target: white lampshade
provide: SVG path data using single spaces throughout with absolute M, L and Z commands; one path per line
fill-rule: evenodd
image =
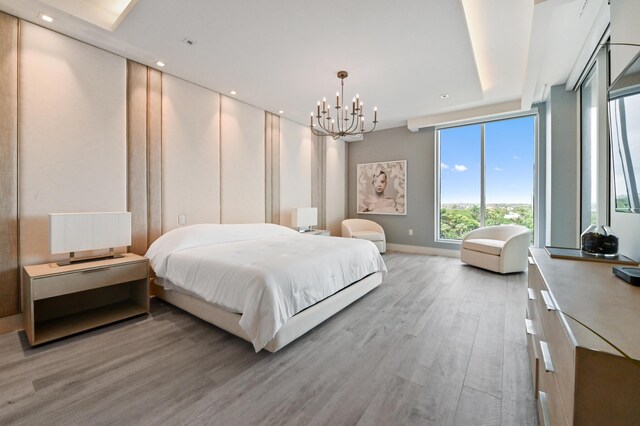
M 131 245 L 131 212 L 100 212 L 98 213 L 49 213 L 50 249 L 51 254 L 76 252 L 92 250 L 106 249 Z
M 292 215 L 292 227 L 297 228 L 304 228 L 318 225 L 317 224 L 317 208 L 305 207 L 303 208 L 294 208 Z

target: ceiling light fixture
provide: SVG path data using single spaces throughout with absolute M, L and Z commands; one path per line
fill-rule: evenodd
M 161 61 L 157 61 L 156 64 L 159 67 L 164 67 L 165 65 L 165 63 Z
M 444 94 L 440 95 L 441 100 L 442 99 L 446 99 L 449 98 L 449 94 Z
M 346 136 L 354 136 L 372 132 L 375 128 L 377 123 L 377 107 L 374 107 L 373 127 L 369 130 L 365 130 L 365 120 L 363 103 L 358 94 L 352 100 L 351 113 L 347 102 L 341 107 L 341 101 L 344 102 L 344 79 L 348 77 L 347 71 L 338 71 L 337 76 L 341 81 L 341 92 L 336 92 L 335 116 L 331 117 L 331 105 L 327 103 L 326 98 L 317 102 L 317 113 L 314 120 L 314 113 L 311 111 L 310 122 L 310 128 L 313 134 L 320 136 L 328 135 L 336 139 Z
M 280 114 L 284 114 L 284 110 L 279 110 L 278 113 Z
M 53 18 L 47 15 L 40 13 L 39 16 L 39 18 L 49 23 L 51 23 L 53 22 Z
M 238 93 L 234 90 L 231 90 L 229 93 L 232 95 L 236 95 Z

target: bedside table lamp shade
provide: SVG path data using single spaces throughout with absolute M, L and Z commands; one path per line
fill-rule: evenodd
M 294 208 L 292 215 L 292 227 L 300 229 L 308 229 L 313 226 L 317 226 L 317 208 L 306 207 L 304 208 Z
M 51 254 L 64 253 L 71 253 L 90 250 L 108 249 L 131 245 L 131 212 L 107 212 L 105 213 L 49 213 L 50 236 L 50 250 Z

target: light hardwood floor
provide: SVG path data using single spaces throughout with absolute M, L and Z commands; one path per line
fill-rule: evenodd
M 462 265 L 458 259 L 391 252 L 384 256 L 390 274 L 379 288 L 275 354 L 254 351 L 248 343 L 158 300 L 152 303 L 151 316 L 130 320 L 31 349 L 22 333 L 0 335 L 0 424 L 201 424 L 240 425 L 261 424 L 402 425 L 406 424 L 433 425 L 538 425 L 527 354 L 524 321 L 526 298 L 526 273 L 503 276 Z

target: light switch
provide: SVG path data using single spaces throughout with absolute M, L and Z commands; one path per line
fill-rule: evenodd
M 182 214 L 178 215 L 178 224 L 181 225 L 185 225 L 186 223 L 186 216 L 185 214 Z

